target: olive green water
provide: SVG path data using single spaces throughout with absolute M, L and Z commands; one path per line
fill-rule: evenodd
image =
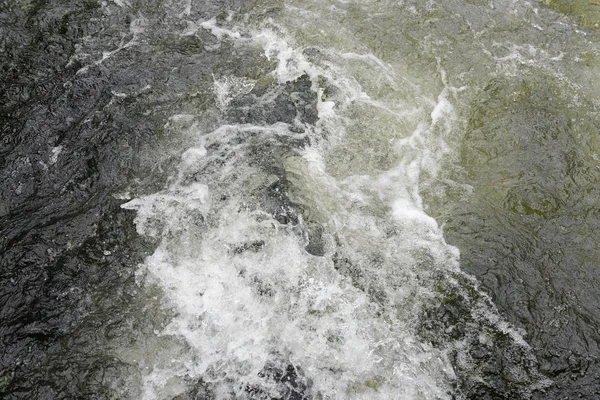
M 526 339 L 534 348 L 540 363 L 540 371 L 553 379 L 555 384 L 539 397 L 568 396 L 597 397 L 596 383 L 599 359 L 599 250 L 597 245 L 600 219 L 598 215 L 600 171 L 598 161 L 600 122 L 598 111 L 598 58 L 597 36 L 598 6 L 595 2 L 546 2 L 550 7 L 574 17 L 565 20 L 540 8 L 534 14 L 554 18 L 552 27 L 528 26 L 513 20 L 502 26 L 491 20 L 489 26 L 474 34 L 478 43 L 494 42 L 484 53 L 495 62 L 473 67 L 465 75 L 476 78 L 477 84 L 460 79 L 456 81 L 467 86 L 464 97 L 460 95 L 462 130 L 456 137 L 453 167 L 447 178 L 472 186 L 467 191 L 457 190 L 453 184 L 431 185 L 431 198 L 439 197 L 439 202 L 431 202 L 431 212 L 443 223 L 446 239 L 460 248 L 462 268 L 478 277 L 501 311 L 511 322 L 527 331 Z M 519 37 L 521 44 L 507 43 L 501 39 L 505 36 Z M 470 52 L 462 65 L 478 57 Z M 592 30 L 580 30 L 573 22 Z M 454 64 L 452 54 L 447 65 Z
M 600 27 L 600 2 L 593 0 L 573 0 L 569 1 L 559 0 L 558 1 L 552 0 L 542 0 L 541 4 L 562 13 L 572 16 L 582 26 L 589 28 L 596 29 Z

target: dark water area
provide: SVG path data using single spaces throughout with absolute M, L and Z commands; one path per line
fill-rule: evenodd
M 166 49 L 152 61 L 152 68 L 147 68 L 147 55 L 142 51 L 132 51 L 91 67 L 84 73 L 77 73 L 89 61 L 79 59 L 76 52 L 83 47 L 94 57 L 128 39 L 132 14 L 115 8 L 109 18 L 96 1 L 7 1 L 0 4 L 0 396 L 7 399 L 35 399 L 114 398 L 127 367 L 105 351 L 107 339 L 133 329 L 152 330 L 152 325 L 134 328 L 136 317 L 145 306 L 138 300 L 134 272 L 150 247 L 135 232 L 132 213 L 119 208 L 122 201 L 113 197 L 142 167 L 138 155 L 141 148 L 156 143 L 165 120 L 164 110 L 174 100 L 166 97 L 160 86 L 186 86 L 195 76 L 171 78 L 172 58 L 184 59 L 196 44 L 181 42 L 179 48 Z M 206 5 L 206 16 L 219 12 L 224 4 Z M 195 71 L 194 76 L 211 73 L 208 61 L 205 71 Z M 115 97 L 116 92 L 127 92 L 126 98 Z M 138 10 L 155 6 L 139 3 Z M 149 107 L 153 113 L 142 114 Z M 147 89 L 151 83 L 157 90 Z
M 109 377 L 118 380 L 114 373 L 120 362 L 103 354 L 104 338 L 124 323 L 123 305 L 131 305 L 136 297 L 131 275 L 143 254 L 143 247 L 135 234 L 130 216 L 120 210 L 110 193 L 125 181 L 130 170 L 135 163 L 133 154 L 143 141 L 152 137 L 153 123 L 138 121 L 133 110 L 108 106 L 113 97 L 110 91 L 128 85 L 126 74 L 100 67 L 87 76 L 75 75 L 81 64 L 69 61 L 84 36 L 102 33 L 112 24 L 99 21 L 98 6 L 91 2 L 54 3 L 48 2 L 10 3 L 2 5 L 0 16 L 2 50 L 0 60 L 0 120 L 2 144 L 0 151 L 0 213 L 1 333 L 0 392 L 3 398 L 30 399 L 105 398 Z
M 169 27 L 185 28 L 180 15 L 187 13 L 189 19 L 224 21 L 237 12 L 262 18 L 283 5 L 239 0 L 196 2 L 188 11 L 184 1 L 112 2 L 53 0 L 25 1 L 0 0 L 0 399 L 102 399 L 151 398 L 132 382 L 143 380 L 145 372 L 127 356 L 117 357 L 114 349 L 143 348 L 148 338 L 166 326 L 176 312 L 162 307 L 158 288 L 140 284 L 140 266 L 160 242 L 136 231 L 135 213 L 121 207 L 125 200 L 165 189 L 180 158 L 183 139 L 169 135 L 175 116 L 205 112 L 206 132 L 227 124 L 267 126 L 283 122 L 301 136 L 304 126 L 315 127 L 319 118 L 314 82 L 306 75 L 281 85 L 263 78 L 274 65 L 254 46 L 239 46 L 202 29 L 192 35 L 175 35 Z M 600 399 L 600 279 L 598 274 L 600 226 L 600 171 L 592 154 L 600 127 L 599 115 L 580 111 L 599 107 L 587 97 L 579 108 L 567 106 L 576 96 L 555 79 L 532 74 L 513 80 L 499 79 L 481 87 L 461 111 L 466 127 L 457 155 L 459 167 L 448 167 L 447 177 L 473 187 L 469 202 L 459 195 L 431 213 L 442 224 L 446 242 L 461 249 L 460 268 L 478 279 L 480 284 L 456 274 L 452 283 L 441 273 L 436 290 L 441 302 L 422 313 L 419 334 L 427 343 L 441 348 L 461 342 L 449 355 L 456 377 L 452 399 Z M 306 252 L 313 257 L 325 257 L 328 245 L 318 215 L 308 213 L 293 176 L 286 176 L 282 159 L 310 145 L 309 139 L 278 138 L 262 143 L 255 131 L 221 146 L 216 139 L 208 154 L 236 156 L 233 145 L 248 144 L 247 164 L 278 177 L 253 195 L 282 227 L 306 223 Z M 300 367 L 287 360 L 280 365 L 266 366 L 259 374 L 285 388 L 274 396 L 258 385 L 244 387 L 246 399 L 318 399 Z M 480 301 L 497 308 L 500 316 L 522 331 L 532 352 L 516 345 L 513 336 L 475 318 L 472 309 Z M 212 86 L 229 74 L 257 80 L 253 90 L 221 105 Z M 369 288 L 368 274 L 338 253 L 332 258 L 337 272 L 351 278 L 354 285 L 382 304 L 385 295 Z M 201 377 L 184 376 L 188 388 L 176 400 L 222 398 Z M 230 253 L 259 255 L 266 243 L 258 240 L 235 247 Z M 378 376 L 362 382 L 363 390 L 378 390 L 384 379 Z M 222 165 L 215 162 L 202 170 L 207 176 L 216 175 Z M 268 103 L 258 105 L 255 100 L 273 94 Z M 318 50 L 308 49 L 308 56 L 320 57 Z M 263 286 L 261 296 L 277 291 Z M 532 385 L 549 378 L 552 385 Z M 588 17 L 581 26 L 593 29 Z M 217 184 L 226 187 L 228 176 Z

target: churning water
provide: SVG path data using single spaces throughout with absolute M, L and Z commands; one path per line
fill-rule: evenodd
M 597 24 L 600 6 L 593 1 L 574 3 L 524 0 L 370 1 L 299 0 L 279 1 L 13 1 L 1 4 L 1 61 L 2 193 L 0 199 L 3 311 L 0 392 L 8 398 L 191 399 L 491 399 L 600 398 L 600 278 L 598 274 L 600 226 L 599 109 L 600 78 Z

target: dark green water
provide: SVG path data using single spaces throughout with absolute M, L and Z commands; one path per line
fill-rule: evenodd
M 598 5 L 594 2 L 529 1 L 359 2 L 317 1 L 1 1 L 0 6 L 0 397 L 10 399 L 527 399 L 600 398 L 599 153 Z

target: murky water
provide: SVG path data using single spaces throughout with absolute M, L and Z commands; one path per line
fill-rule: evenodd
M 599 398 L 599 360 L 598 193 L 599 70 L 596 2 L 474 1 L 136 1 L 3 1 L 0 6 L 0 175 L 2 337 L 0 394 L 13 399 L 498 399 Z

